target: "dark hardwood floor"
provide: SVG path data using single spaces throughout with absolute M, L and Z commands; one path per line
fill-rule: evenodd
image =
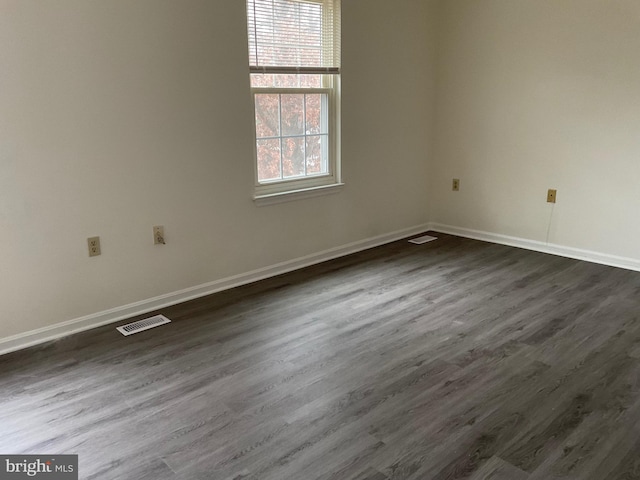
M 121 336 L 112 325 L 75 335 L 60 341 L 0 357 L 0 453 L 79 453 L 81 479 L 173 479 L 316 480 L 466 479 L 521 480 L 582 479 L 599 480 L 640 479 L 640 273 L 436 233 L 439 240 L 418 246 L 402 241 L 162 310 L 173 323 L 128 337 Z

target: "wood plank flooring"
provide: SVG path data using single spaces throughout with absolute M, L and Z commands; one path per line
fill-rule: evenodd
M 419 246 L 402 241 L 162 310 L 173 323 L 128 337 L 121 336 L 112 325 L 0 357 L 0 454 L 79 453 L 80 479 L 361 480 L 460 479 L 526 480 L 577 479 L 594 480 L 640 479 L 640 273 L 435 233 L 439 240 Z

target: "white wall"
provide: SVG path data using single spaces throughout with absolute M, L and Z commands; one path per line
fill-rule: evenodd
M 634 0 L 446 0 L 439 3 L 435 158 L 430 183 L 431 221 L 545 242 L 552 208 L 545 202 L 547 188 L 557 188 L 558 196 L 550 226 L 549 243 L 640 259 L 640 224 L 637 220 L 640 206 L 640 1 Z M 451 178 L 461 178 L 461 192 L 451 192 Z
M 433 79 L 432 3 L 415 0 L 394 1 L 392 10 L 387 0 L 345 0 L 343 8 L 343 169 L 346 186 L 343 193 L 259 208 L 251 201 L 253 180 L 252 113 L 249 91 L 244 4 L 242 0 L 0 0 L 0 262 L 0 339 L 375 236 L 427 222 L 427 150 L 432 117 Z M 103 256 L 89 259 L 86 252 L 86 237 L 101 236 Z M 168 245 L 153 247 L 151 227 L 164 224 Z
M 430 221 L 443 224 L 542 241 L 550 243 L 639 259 L 640 169 L 640 3 L 633 0 L 347 0 L 343 1 L 343 172 L 346 185 L 343 193 L 259 208 L 252 203 L 252 115 L 248 81 L 243 0 L 55 0 L 0 0 L 0 339 L 235 275 Z M 86 237 L 100 234 L 104 255 L 91 259 L 86 255 Z M 164 224 L 168 245 L 151 246 L 151 226 Z M 544 200 L 547 188 L 558 188 L 558 202 L 553 210 Z M 461 178 L 461 192 L 450 192 L 453 177 Z

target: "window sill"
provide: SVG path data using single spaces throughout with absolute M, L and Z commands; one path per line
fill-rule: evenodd
M 345 183 L 337 183 L 335 184 L 325 185 L 321 186 L 289 191 L 270 194 L 258 195 L 253 196 L 256 206 L 265 206 L 292 201 L 326 195 L 338 193 L 343 189 Z

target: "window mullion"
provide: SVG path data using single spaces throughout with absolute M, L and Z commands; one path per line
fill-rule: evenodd
M 303 155 L 304 175 L 307 176 L 307 150 L 306 152 L 307 140 L 306 136 L 307 134 L 307 125 L 306 118 L 307 120 L 306 109 L 306 99 L 307 95 L 305 93 L 303 96 L 303 131 L 304 135 L 303 148 Z
M 283 168 L 283 140 L 282 117 L 282 96 L 280 93 L 278 96 L 278 103 L 279 119 L 278 117 L 279 125 L 279 130 L 280 156 L 279 160 L 280 174 L 280 179 L 284 179 Z

